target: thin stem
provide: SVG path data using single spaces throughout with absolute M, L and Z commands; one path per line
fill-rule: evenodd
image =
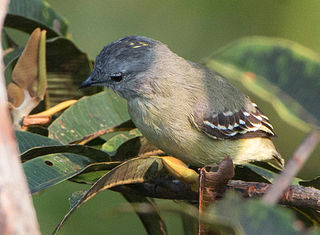
M 298 172 L 300 170 L 315 148 L 320 139 L 319 133 L 316 131 L 312 131 L 307 137 L 298 148 L 295 152 L 293 156 L 287 164 L 283 170 L 281 174 L 274 182 L 263 198 L 263 201 L 267 204 L 272 205 L 276 204 L 279 200 L 282 194 L 290 184 L 293 178 Z

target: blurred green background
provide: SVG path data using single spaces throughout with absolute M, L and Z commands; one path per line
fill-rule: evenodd
M 319 53 L 320 49 L 320 1 L 316 0 L 303 1 L 299 0 L 230 0 L 226 1 L 208 0 L 198 1 L 184 0 L 158 1 L 152 0 L 79 0 L 75 1 L 57 0 L 49 0 L 52 7 L 69 21 L 69 31 L 77 45 L 93 59 L 106 44 L 127 35 L 144 35 L 161 41 L 169 45 L 172 50 L 183 57 L 197 62 L 211 54 L 218 49 L 231 42 L 240 38 L 255 35 L 286 38 L 299 43 Z M 146 234 L 137 217 L 133 213 L 110 216 L 110 209 L 120 206 L 130 207 L 120 195 L 116 193 L 106 191 L 101 193 L 78 210 L 65 225 L 59 234 Z M 89 187 L 69 182 L 66 182 L 45 191 L 33 197 L 41 228 L 42 234 L 50 234 L 55 226 L 68 210 L 68 199 L 74 191 L 86 189 Z M 280 152 L 287 160 L 306 135 L 283 122 L 269 105 L 256 98 L 252 97 L 270 118 L 279 137 L 275 141 Z M 299 175 L 304 178 L 311 178 L 319 175 L 320 155 L 320 145 L 314 153 Z M 180 219 L 176 216 L 165 214 L 165 218 L 168 223 L 170 234 L 183 234 Z

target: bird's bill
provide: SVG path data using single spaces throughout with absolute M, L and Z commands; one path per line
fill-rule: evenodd
M 93 79 L 92 78 L 91 74 L 80 86 L 79 89 L 85 88 L 93 86 L 103 86 L 103 85 L 99 80 Z

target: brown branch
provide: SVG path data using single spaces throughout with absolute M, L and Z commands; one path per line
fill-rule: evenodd
M 187 184 L 175 181 L 168 181 L 164 182 L 150 183 L 139 184 L 125 185 L 112 188 L 111 190 L 119 192 L 138 194 L 149 197 L 165 199 L 183 200 L 194 201 L 198 201 L 199 193 L 192 190 L 189 184 Z M 311 208 L 316 210 L 320 210 L 320 190 L 315 188 L 296 185 L 292 185 L 281 194 L 279 204 L 305 208 Z M 227 190 L 232 190 L 240 193 L 245 198 L 255 198 L 263 196 L 272 184 L 256 182 L 247 182 L 239 180 L 230 180 L 227 185 Z M 216 199 L 222 198 L 223 194 L 219 193 L 215 195 Z
M 290 184 L 293 178 L 302 167 L 307 159 L 308 159 L 312 152 L 315 148 L 320 139 L 319 132 L 315 131 L 308 135 L 308 136 L 298 148 L 295 152 L 293 156 L 290 160 L 286 165 L 281 174 L 273 183 L 268 192 L 264 196 L 263 200 L 266 204 L 273 205 L 279 200 L 281 195 Z
M 38 226 L 33 206 L 21 164 L 19 160 L 19 156 L 13 132 L 7 104 L 7 95 L 5 87 L 5 81 L 3 73 L 4 69 L 2 58 L 2 49 L 0 44 L 0 112 L 1 119 L 0 124 L 0 234 L 39 234 Z M 2 27 L 7 8 L 8 2 L 7 0 L 0 0 L 0 24 Z M 2 30 L 0 27 L 0 39 Z

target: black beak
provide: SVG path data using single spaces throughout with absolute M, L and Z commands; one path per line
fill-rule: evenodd
M 80 85 L 79 89 L 86 88 L 91 86 L 95 84 L 96 83 L 92 81 L 91 76 L 90 76 Z

